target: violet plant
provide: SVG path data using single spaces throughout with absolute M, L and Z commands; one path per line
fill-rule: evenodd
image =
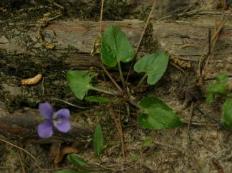
M 158 51 L 151 54 L 146 54 L 145 56 L 135 59 L 136 54 L 132 45 L 129 41 L 124 32 L 117 26 L 110 26 L 101 34 L 101 43 L 100 56 L 102 64 L 102 69 L 103 69 L 115 88 L 111 88 L 98 85 L 98 81 L 92 82 L 97 75 L 93 71 L 73 70 L 67 71 L 67 78 L 68 84 L 74 95 L 80 100 L 90 101 L 88 96 L 91 97 L 91 101 L 102 105 L 102 100 L 108 100 L 103 104 L 110 104 L 112 105 L 119 100 L 126 105 L 129 110 L 132 107 L 136 108 L 138 114 L 137 119 L 139 126 L 146 129 L 163 129 L 180 127 L 183 123 L 177 114 L 163 101 L 157 97 L 149 95 L 142 98 L 136 92 L 145 81 L 149 85 L 155 85 L 162 77 L 165 73 L 168 66 L 169 60 L 168 54 L 163 51 Z M 93 135 L 93 143 L 96 155 L 99 156 L 104 148 L 103 136 L 100 124 L 98 124 Z M 133 67 L 131 70 L 137 73 L 142 73 L 141 79 L 138 81 L 129 82 L 128 77 L 123 72 L 123 64 L 127 63 L 132 63 Z M 106 69 L 118 69 L 118 75 L 117 77 L 120 81 L 115 80 L 113 76 Z M 98 92 L 100 94 L 89 96 L 90 90 Z
M 221 126 L 227 129 L 232 129 L 232 95 L 230 87 L 230 84 L 229 75 L 223 73 L 216 76 L 214 81 L 208 84 L 207 90 L 206 101 L 210 104 L 214 103 L 214 104 L 218 102 L 218 98 L 219 98 L 225 101 L 224 102 L 222 108 L 222 114 L 220 122 Z
M 134 72 L 143 74 L 137 85 L 130 83 L 127 77 L 122 73 L 122 65 L 126 63 L 132 62 L 136 55 L 133 48 L 125 34 L 118 26 L 109 26 L 102 34 L 100 56 L 104 70 L 114 86 L 115 86 L 115 89 L 109 88 L 103 88 L 92 82 L 92 79 L 96 76 L 93 72 L 78 70 L 69 70 L 67 73 L 67 80 L 71 90 L 78 99 L 83 100 L 88 95 L 89 89 L 103 94 L 95 96 L 95 102 L 99 97 L 102 101 L 103 96 L 110 100 L 108 104 L 113 104 L 114 100 L 113 97 L 119 99 L 123 103 L 135 107 L 138 111 L 138 123 L 140 127 L 150 129 L 160 129 L 181 127 L 182 122 L 178 115 L 164 102 L 160 98 L 149 95 L 150 96 L 145 96 L 141 99 L 136 93 L 138 89 L 145 81 L 149 85 L 155 85 L 162 77 L 164 75 L 169 63 L 169 56 L 163 51 L 158 51 L 151 54 L 146 54 L 145 56 L 138 58 L 133 67 Z M 107 70 L 107 68 L 118 68 L 120 82 L 116 82 L 114 78 Z
M 43 103 L 40 103 L 39 106 L 39 111 L 41 115 L 42 117 L 43 115 L 44 121 L 40 124 L 38 125 L 37 130 L 39 137 L 44 138 L 48 138 L 52 136 L 54 132 L 54 128 L 58 130 L 59 132 L 66 133 L 71 129 L 71 124 L 69 120 L 70 116 L 70 112 L 69 109 L 63 108 L 55 112 L 52 106 L 52 105 L 47 102 Z
M 94 103 L 114 105 L 114 102 L 118 103 L 119 101 L 130 109 L 133 107 L 136 109 L 138 114 L 137 119 L 139 126 L 146 129 L 163 129 L 180 127 L 183 123 L 177 114 L 163 101 L 159 98 L 151 95 L 145 96 L 142 99 L 136 92 L 141 85 L 146 82 L 149 85 L 155 85 L 162 77 L 164 75 L 169 63 L 169 57 L 165 52 L 161 51 L 146 55 L 137 59 L 135 63 L 131 61 L 134 60 L 136 55 L 132 46 L 127 38 L 125 33 L 117 26 L 110 26 L 102 33 L 101 40 L 101 46 L 100 55 L 103 70 L 109 78 L 115 88 L 104 87 L 96 83 L 98 82 L 92 82 L 93 78 L 97 76 L 93 71 L 73 70 L 67 71 L 67 80 L 69 86 L 76 98 Z M 75 169 L 61 170 L 56 173 L 73 173 L 82 172 L 89 173 L 94 171 L 88 170 L 88 164 L 76 155 L 69 155 L 68 160 L 75 164 Z M 92 141 L 94 146 L 95 154 L 99 157 L 103 151 L 105 146 L 103 132 L 99 121 L 96 126 Z M 122 65 L 131 62 L 134 64 L 132 71 L 143 74 L 137 85 L 130 83 L 127 77 L 123 72 Z M 119 82 L 115 80 L 113 76 L 106 69 L 118 68 L 118 76 Z M 90 90 L 98 92 L 98 95 L 91 96 L 89 92 Z

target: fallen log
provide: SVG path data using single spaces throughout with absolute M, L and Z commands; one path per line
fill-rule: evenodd
M 204 58 L 208 60 L 208 62 L 205 68 L 205 79 L 212 79 L 220 73 L 226 73 L 232 76 L 232 60 L 231 56 L 232 52 L 230 47 L 232 46 L 232 42 L 229 36 L 232 34 L 231 22 L 225 23 L 223 25 L 222 31 L 219 33 L 214 46 L 211 40 L 215 34 L 215 30 L 217 30 L 217 26 L 212 24 L 213 21 L 206 26 L 204 22 L 201 26 L 200 21 L 198 21 L 198 24 L 193 24 L 193 26 L 191 22 L 180 22 L 182 23 L 174 22 L 168 22 L 170 23 L 162 22 L 154 23 L 153 28 L 153 35 L 158 41 L 162 49 L 167 51 L 174 62 L 180 60 L 180 67 L 182 61 L 185 62 L 191 63 L 193 71 L 197 72 L 199 64 Z M 183 62 L 183 68 L 185 67 Z
M 31 28 L 26 34 L 25 38 L 31 38 L 26 40 L 20 40 L 16 34 L 12 37 L 2 36 L 0 40 L 0 49 L 4 50 L 1 57 L 0 62 L 1 71 L 0 78 L 5 83 L 0 85 L 3 89 L 0 92 L 3 99 L 13 103 L 15 99 L 14 93 L 19 93 L 26 90 L 26 95 L 19 94 L 16 98 L 24 98 L 23 102 L 29 103 L 27 99 L 34 98 L 33 106 L 42 100 L 46 100 L 52 97 L 56 97 L 64 99 L 70 99 L 70 93 L 65 93 L 58 88 L 67 87 L 65 80 L 64 72 L 70 68 L 83 69 L 87 69 L 95 67 L 99 68 L 99 56 L 91 56 L 90 53 L 93 47 L 95 40 L 99 33 L 99 23 L 86 21 L 73 20 L 71 21 L 57 21 L 53 22 L 46 27 L 42 29 L 38 38 L 38 28 Z M 173 22 L 169 21 L 153 22 L 153 38 L 163 50 L 167 51 L 172 61 L 178 65 L 182 66 L 182 63 L 178 64 L 179 60 L 187 63 L 186 67 L 196 72 L 198 71 L 198 65 L 202 58 L 206 58 L 211 52 L 214 55 L 209 58 L 205 71 L 205 79 L 213 79 L 218 73 L 225 72 L 232 75 L 232 61 L 230 49 L 232 42 L 229 36 L 232 35 L 231 20 L 228 20 L 226 22 L 222 30 L 218 36 L 213 53 L 211 49 L 212 46 L 210 40 L 215 31 L 216 25 L 212 19 L 207 23 L 201 23 L 201 18 L 193 24 L 189 21 Z M 144 26 L 144 22 L 136 20 L 130 20 L 128 21 L 116 21 L 112 22 L 106 21 L 102 23 L 103 29 L 112 24 L 119 25 L 129 38 L 134 47 L 138 46 L 138 42 Z M 38 73 L 42 73 L 44 77 L 44 83 L 37 87 L 25 87 L 17 85 L 21 79 L 31 77 Z M 228 19 L 232 16 L 226 15 L 227 20 Z M 218 21 L 218 18 L 219 13 L 215 17 Z M 50 44 L 54 46 L 45 46 Z M 45 88 L 44 91 L 40 88 Z M 13 86 L 13 93 L 11 90 Z

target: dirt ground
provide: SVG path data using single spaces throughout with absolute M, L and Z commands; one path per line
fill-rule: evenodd
M 92 132 L 97 123 L 101 122 L 106 143 L 104 151 L 99 159 L 95 155 L 89 133 L 81 140 L 73 138 L 59 136 L 50 140 L 39 140 L 38 137 L 17 133 L 13 136 L 12 131 L 0 123 L 0 173 L 40 173 L 55 172 L 63 168 L 69 168 L 73 166 L 67 162 L 66 154 L 70 152 L 77 153 L 92 165 L 93 172 L 162 173 L 232 173 L 232 140 L 231 131 L 223 129 L 220 124 L 222 100 L 218 99 L 212 106 L 205 102 L 205 89 L 208 83 L 221 71 L 225 71 L 232 76 L 232 53 L 231 48 L 232 42 L 231 35 L 218 39 L 215 48 L 215 58 L 210 59 L 206 75 L 207 80 L 199 85 L 198 67 L 201 57 L 208 55 L 208 51 L 203 47 L 208 43 L 208 29 L 211 35 L 222 19 L 227 18 L 223 26 L 230 35 L 232 30 L 232 12 L 229 1 L 217 0 L 169 0 L 157 1 L 148 26 L 145 31 L 138 55 L 153 52 L 159 49 L 164 49 L 170 56 L 171 60 L 165 75 L 159 83 L 153 87 L 142 87 L 137 97 L 142 97 L 148 94 L 158 96 L 177 112 L 181 119 L 185 122 L 183 127 L 175 129 L 159 130 L 145 130 L 138 126 L 134 109 L 128 114 L 125 105 L 119 103 L 110 107 L 98 106 L 80 102 L 72 95 L 65 78 L 65 72 L 70 69 L 84 69 L 97 70 L 99 80 L 105 77 L 102 71 L 97 65 L 97 60 L 89 56 L 92 45 L 88 40 L 94 40 L 92 31 L 82 35 L 83 28 L 78 26 L 86 26 L 82 21 L 90 23 L 87 29 L 99 24 L 100 8 L 100 0 L 2 0 L 0 5 L 0 117 L 7 115 L 18 115 L 37 116 L 38 112 L 37 107 L 40 102 L 48 101 L 57 108 L 66 107 L 71 110 L 73 123 Z M 138 45 L 139 39 L 145 26 L 145 22 L 150 13 L 153 2 L 152 0 L 105 0 L 103 15 L 103 21 L 122 21 L 130 24 L 122 24 L 126 29 L 131 30 L 128 34 L 134 45 Z M 41 84 L 30 87 L 20 85 L 20 80 L 38 73 L 42 73 L 45 77 Z M 188 44 L 193 44 L 198 47 L 185 50 L 180 49 L 183 37 Z M 65 32 L 65 26 L 72 29 L 76 27 L 80 33 Z M 63 101 L 77 105 L 88 106 L 88 109 L 78 109 Z M 24 126 L 26 128 L 35 128 L 33 122 Z M 12 129 L 19 124 L 9 118 L 9 122 L 14 122 Z M 131 81 L 131 85 L 138 80 L 136 75 Z M 60 38 L 59 31 L 68 34 Z M 84 40 L 79 44 L 78 39 Z M 102 86 L 109 84 L 103 82 Z M 75 40 L 76 35 L 80 36 Z M 193 42 L 188 43 L 188 39 Z M 112 70 L 112 75 L 116 72 Z

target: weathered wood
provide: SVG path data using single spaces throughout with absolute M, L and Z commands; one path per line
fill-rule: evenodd
M 193 70 L 197 71 L 199 61 L 206 57 L 210 55 L 209 61 L 206 67 L 206 71 L 205 78 L 211 78 L 215 77 L 219 73 L 224 72 L 231 75 L 232 73 L 232 50 L 231 52 L 232 41 L 230 37 L 232 34 L 232 28 L 226 24 L 219 36 L 214 49 L 209 52 L 212 47 L 210 40 L 213 36 L 215 32 L 215 28 L 212 24 L 207 27 L 203 24 L 204 26 L 197 25 L 193 25 L 190 23 L 170 23 L 160 22 L 158 23 L 154 23 L 153 28 L 153 34 L 157 39 L 162 49 L 166 50 L 170 54 L 173 59 L 178 59 L 190 62 L 196 65 Z
M 49 90 L 58 84 L 64 87 L 65 79 L 62 72 L 71 68 L 84 69 L 91 67 L 99 67 L 99 56 L 91 56 L 90 53 L 93 47 L 95 40 L 99 33 L 99 22 L 94 22 L 73 20 L 71 21 L 59 21 L 53 22 L 41 30 L 42 39 L 38 37 L 38 27 L 32 28 L 26 34 L 25 38 L 31 38 L 26 40 L 20 40 L 18 36 L 8 37 L 3 32 L 0 41 L 0 48 L 8 52 L 4 54 L 0 60 L 0 66 L 4 67 L 1 74 L 8 76 L 10 79 L 0 86 L 4 89 L 0 93 L 3 96 L 8 90 L 14 101 L 14 97 L 15 89 L 23 89 L 17 85 L 21 79 L 31 77 L 42 71 L 45 78 L 43 85 L 45 85 L 45 92 L 43 97 L 42 94 L 41 86 L 36 87 L 37 91 L 32 88 L 25 88 L 27 92 L 28 96 L 22 96 L 24 98 L 37 96 L 35 102 L 59 95 L 60 90 Z M 163 21 L 157 22 L 153 22 L 153 37 L 163 50 L 167 51 L 172 59 L 178 59 L 193 65 L 192 70 L 197 71 L 199 61 L 208 55 L 210 47 L 210 38 L 213 34 L 215 29 L 215 21 L 211 20 L 207 23 L 201 23 L 199 19 L 193 24 L 187 20 L 185 21 L 168 22 Z M 221 72 L 232 73 L 232 60 L 231 56 L 232 52 L 230 48 L 232 44 L 230 37 L 232 34 L 231 20 L 228 20 L 216 43 L 213 55 L 209 58 L 209 62 L 205 71 L 205 77 L 211 79 Z M 130 21 L 116 21 L 112 22 L 108 21 L 103 21 L 103 29 L 110 24 L 118 24 L 127 35 L 134 46 L 136 48 L 145 23 L 137 20 Z M 57 77 L 56 80 L 51 79 L 52 71 L 55 71 L 57 75 L 61 76 L 62 78 Z M 48 43 L 54 45 L 54 48 L 44 46 Z M 66 99 L 66 93 L 63 93 L 61 98 Z M 232 17 L 226 14 L 226 18 L 230 19 Z M 11 91 L 9 86 L 16 88 Z M 220 15 L 216 14 L 217 21 Z M 30 65 L 30 71 L 28 69 Z M 16 93 L 22 93 L 20 91 Z M 17 97 L 21 97 L 21 94 Z
M 16 36 L 8 39 L 6 34 L 5 36 L 4 33 L 1 33 L 0 38 L 0 50 L 2 49 L 8 52 L 25 53 L 31 54 L 33 49 L 43 48 L 46 43 L 53 44 L 54 48 L 53 50 L 57 50 L 69 48 L 73 48 L 77 49 L 81 53 L 90 53 L 93 47 L 95 40 L 99 34 L 99 22 L 85 21 L 74 20 L 70 21 L 57 21 L 50 24 L 40 32 L 43 34 L 39 36 L 38 27 L 33 28 L 25 34 L 25 38 L 31 38 L 26 40 L 26 44 L 20 37 Z M 102 22 L 102 26 L 103 30 L 110 25 L 118 25 L 127 35 L 129 39 L 134 46 L 137 46 L 139 38 L 142 32 L 144 26 L 144 22 L 137 20 L 127 20 L 123 21 L 108 21 Z M 28 49 L 27 45 L 33 45 Z M 41 36 L 43 37 L 44 41 L 41 41 Z
M 208 53 L 209 49 L 208 40 L 209 42 L 209 32 L 208 28 L 196 27 L 190 25 L 174 23 L 167 23 L 163 22 L 165 23 L 156 23 L 153 25 L 154 35 L 158 40 L 158 41 L 162 48 L 163 48 L 167 51 L 172 55 L 179 56 L 198 56 L 205 55 Z
M 46 41 L 46 36 L 49 37 L 49 33 L 54 33 L 54 42 L 56 42 L 56 45 L 57 49 L 62 49 L 67 48 L 70 46 L 75 48 L 79 50 L 79 52 L 88 53 L 90 53 L 93 48 L 93 47 L 95 40 L 99 34 L 100 33 L 99 28 L 99 22 L 83 21 L 73 20 L 75 21 L 62 21 L 56 22 L 48 26 L 43 32 L 43 34 Z M 107 26 L 112 25 L 116 25 L 122 28 L 122 29 L 127 35 L 129 39 L 133 44 L 135 46 L 137 46 L 139 40 L 139 36 L 141 35 L 144 25 L 145 24 L 141 21 L 135 20 L 130 20 L 126 21 L 116 21 L 112 22 L 108 21 L 103 22 L 102 25 L 103 31 Z

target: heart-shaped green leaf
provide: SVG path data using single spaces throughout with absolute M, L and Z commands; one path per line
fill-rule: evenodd
M 145 97 L 139 102 L 139 106 L 142 112 L 139 116 L 138 121 L 140 126 L 144 128 L 152 129 L 156 129 L 173 128 L 178 127 L 182 125 L 182 123 L 180 119 L 172 109 L 162 101 L 159 99 L 155 97 Z
M 91 89 L 92 86 L 91 83 L 90 83 L 93 77 L 93 74 L 91 74 L 87 71 L 75 71 L 69 70 L 67 73 L 67 78 L 68 84 L 74 94 L 78 99 L 82 100 L 87 93 L 89 89 Z
M 115 26 L 109 26 L 102 35 L 101 50 L 101 57 L 103 64 L 104 64 L 110 67 L 114 67 L 120 62 L 128 62 L 133 59 L 134 55 L 134 51 L 132 46 L 126 36 L 125 33 L 122 32 L 119 27 Z
M 229 79 L 228 75 L 224 74 L 219 74 L 221 75 L 216 76 L 216 80 L 208 85 L 207 91 L 207 95 L 206 99 L 208 103 L 212 103 L 215 98 L 216 97 L 220 95 L 225 95 L 227 93 L 228 89 L 227 87 Z
M 147 76 L 147 82 L 149 85 L 153 85 L 157 83 L 166 71 L 168 64 L 169 58 L 167 54 L 163 52 L 157 52 L 159 53 L 149 54 L 144 56 L 144 57 L 137 61 L 135 65 L 134 66 L 134 70 L 138 73 L 144 72 Z
M 104 145 L 104 139 L 101 126 L 100 124 L 96 124 L 98 125 L 96 126 L 94 134 L 93 139 L 94 150 L 97 156 L 101 156 L 100 155 L 103 149 Z
M 222 123 L 224 127 L 228 128 L 232 128 L 232 99 L 228 99 L 224 102 L 223 109 L 223 115 L 221 120 L 221 124 Z

